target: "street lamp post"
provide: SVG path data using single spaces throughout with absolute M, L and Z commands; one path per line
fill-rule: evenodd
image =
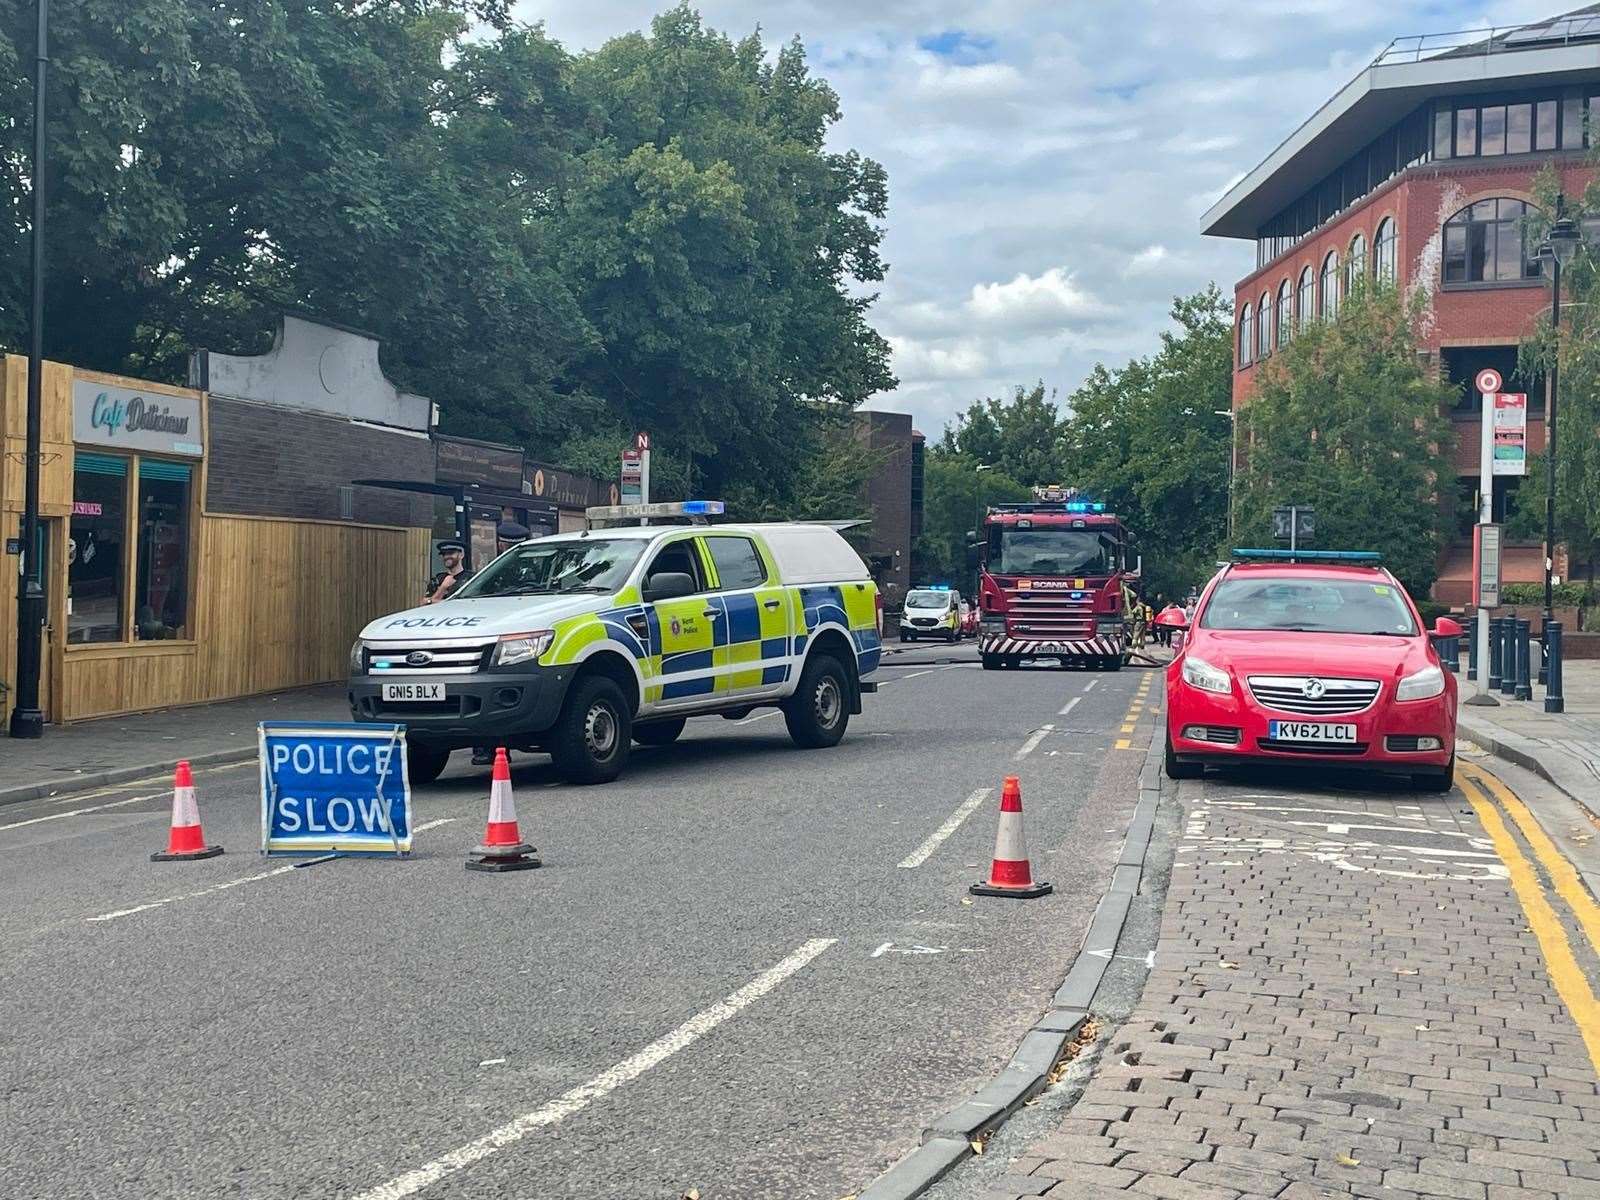
M 1546 376 L 1546 470 L 1543 640 L 1545 663 L 1546 692 L 1544 706 L 1545 712 L 1558 713 L 1564 711 L 1561 672 L 1561 645 L 1558 627 L 1554 631 L 1553 596 L 1557 451 L 1557 411 L 1559 387 L 1561 268 L 1573 260 L 1582 239 L 1577 223 L 1564 214 L 1564 198 L 1558 196 L 1556 218 L 1539 249 L 1540 260 L 1550 265 L 1552 289 L 1551 324 L 1555 345 Z
M 1213 410 L 1214 415 L 1228 418 L 1230 422 L 1230 453 L 1228 475 L 1228 507 L 1227 530 L 1228 537 L 1231 543 L 1234 529 L 1235 486 L 1237 443 L 1237 411 L 1231 410 Z
M 16 700 L 8 727 L 12 737 L 39 738 L 44 724 L 39 695 L 43 627 L 45 611 L 39 538 L 39 485 L 41 450 L 41 381 L 43 366 L 43 294 L 45 195 L 44 167 L 45 149 L 45 91 L 47 64 L 47 0 L 37 0 L 33 122 L 30 339 L 28 363 L 24 476 L 24 507 L 21 531 L 21 568 L 18 579 Z

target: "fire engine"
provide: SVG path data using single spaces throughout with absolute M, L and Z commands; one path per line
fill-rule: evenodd
M 988 507 L 985 517 L 980 576 L 980 652 L 984 669 L 1011 669 L 1026 659 L 1055 658 L 1063 664 L 1115 671 L 1121 669 L 1131 655 L 1139 566 L 1130 556 L 1132 538 L 1123 522 L 1102 503 L 1081 498 L 1075 488 L 1034 488 L 1035 502 Z

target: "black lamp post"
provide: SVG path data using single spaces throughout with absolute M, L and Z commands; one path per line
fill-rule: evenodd
M 1546 691 L 1544 706 L 1546 712 L 1564 712 L 1564 698 L 1561 693 L 1560 637 L 1558 628 L 1553 638 L 1553 566 L 1554 560 L 1557 451 L 1557 410 L 1559 391 L 1560 312 L 1561 268 L 1572 261 L 1581 243 L 1581 234 L 1576 222 L 1564 214 L 1564 199 L 1558 196 L 1556 218 L 1539 249 L 1539 259 L 1551 267 L 1552 300 L 1551 321 L 1555 346 L 1546 377 L 1546 471 L 1543 639 L 1546 661 L 1545 667 Z
M 46 618 L 39 539 L 39 482 L 41 451 L 41 378 L 42 374 L 45 189 L 45 88 L 47 64 L 47 0 L 37 0 L 33 122 L 30 339 L 28 366 L 24 476 L 24 508 L 21 531 L 22 569 L 18 577 L 16 698 L 8 728 L 12 737 L 42 737 L 44 720 L 39 697 L 43 625 Z

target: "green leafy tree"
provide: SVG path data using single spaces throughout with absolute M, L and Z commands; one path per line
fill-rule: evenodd
M 1098 363 L 1072 397 L 1062 439 L 1065 461 L 1071 464 L 1066 479 L 1119 514 L 1133 531 L 1144 562 L 1144 593 L 1174 597 L 1204 580 L 1226 531 L 1231 423 L 1226 414 L 1232 406 L 1231 306 L 1214 284 L 1203 291 L 1174 301 L 1171 313 L 1177 329 L 1163 332 L 1159 351 L 1113 371 Z
M 927 456 L 924 468 L 924 501 L 922 533 L 914 549 L 918 568 L 924 578 L 913 582 L 946 580 L 972 596 L 976 590 L 975 556 L 970 547 L 973 540 L 982 538 L 982 518 L 987 505 L 1024 502 L 1032 496 L 1029 488 L 1000 471 L 978 470 L 979 464 L 965 455 L 941 453 Z
M 1028 486 L 1071 482 L 1062 444 L 1063 421 L 1051 393 L 1048 397 L 1042 380 L 1029 389 L 1017 385 L 1010 396 L 976 401 L 947 428 L 936 448 L 936 454 L 965 456 L 975 464 L 989 465 L 1016 481 Z
M 1307 325 L 1291 344 L 1258 368 L 1257 388 L 1238 417 L 1245 451 L 1236 487 L 1236 542 L 1251 545 L 1272 545 L 1272 509 L 1277 505 L 1310 504 L 1316 509 L 1318 547 L 1377 550 L 1414 596 L 1425 597 L 1435 578 L 1445 516 L 1436 497 L 1440 480 L 1452 477 L 1450 430 L 1440 413 L 1455 398 L 1452 388 L 1433 379 L 1418 360 L 1412 326 L 1417 313 L 1390 288 L 1357 287 L 1342 303 L 1336 320 Z

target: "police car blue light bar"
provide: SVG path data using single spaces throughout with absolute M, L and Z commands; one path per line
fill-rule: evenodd
M 1235 548 L 1231 552 L 1232 560 L 1237 562 L 1248 561 L 1277 561 L 1300 562 L 1310 561 L 1343 562 L 1358 564 L 1375 564 L 1381 561 L 1381 553 L 1369 551 L 1353 551 L 1302 549 Z
M 650 518 L 719 516 L 725 514 L 725 502 L 718 500 L 693 500 L 678 502 L 658 502 L 589 507 L 584 512 L 590 521 L 621 521 Z

